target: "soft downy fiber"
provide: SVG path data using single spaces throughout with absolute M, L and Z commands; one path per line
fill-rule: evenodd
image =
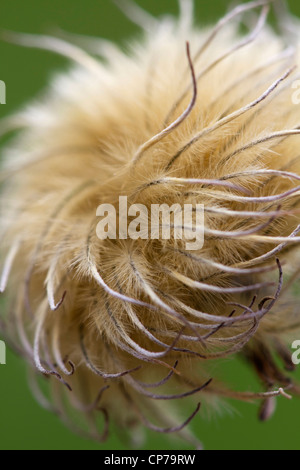
M 292 18 L 283 23 L 286 33 L 278 35 L 265 23 L 273 1 L 257 1 L 237 6 L 211 28 L 194 27 L 193 3 L 180 0 L 180 17 L 155 19 L 135 5 L 122 0 L 121 6 L 143 29 L 142 37 L 128 45 L 126 54 L 112 43 L 99 39 L 74 37 L 74 45 L 67 39 L 5 33 L 6 40 L 54 51 L 70 58 L 76 65 L 53 80 L 47 94 L 1 124 L 3 133 L 19 128 L 19 135 L 7 146 L 2 167 L 1 224 L 2 277 L 0 287 L 5 296 L 6 309 L 1 318 L 2 336 L 41 374 L 50 378 L 52 405 L 38 389 L 34 372 L 31 383 L 40 402 L 59 414 L 74 429 L 101 441 L 107 437 L 110 419 L 122 430 L 132 431 L 141 424 L 159 432 L 176 433 L 198 445 L 186 427 L 199 410 L 201 401 L 213 405 L 217 396 L 245 400 L 261 400 L 261 420 L 271 416 L 276 398 L 300 393 L 289 372 L 294 368 L 288 346 L 299 332 L 298 300 L 293 289 L 299 274 L 300 208 L 299 107 L 293 103 L 299 63 L 298 40 Z M 186 251 L 184 241 L 172 237 L 168 240 L 100 240 L 96 234 L 98 205 L 106 203 L 118 207 L 119 196 L 127 196 L 129 204 L 205 205 L 204 247 L 197 251 Z M 254 367 L 262 383 L 262 391 L 235 391 L 210 374 L 211 365 L 220 359 L 240 354 Z M 241 24 L 250 28 L 245 36 L 240 33 Z M 185 402 L 193 400 L 188 418 Z

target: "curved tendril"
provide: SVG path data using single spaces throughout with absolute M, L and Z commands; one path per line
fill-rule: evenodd
M 72 401 L 79 410 L 88 413 L 99 409 L 98 406 L 103 394 L 106 390 L 110 388 L 110 386 L 108 385 L 104 385 L 99 391 L 95 399 L 92 403 L 87 405 L 78 401 L 75 396 L 72 396 Z
M 123 13 L 129 20 L 138 26 L 146 31 L 153 33 L 158 26 L 158 22 L 156 18 L 151 15 L 146 11 L 138 5 L 132 1 L 128 0 L 112 0 L 115 4 Z
M 132 161 L 134 166 L 138 162 L 147 150 L 162 140 L 166 136 L 172 132 L 185 121 L 192 111 L 196 103 L 197 97 L 197 84 L 193 65 L 191 60 L 190 53 L 190 46 L 188 41 L 186 47 L 187 55 L 192 77 L 193 89 L 193 95 L 191 101 L 186 109 L 175 121 L 149 140 L 143 144 L 139 148 L 134 156 Z
M 140 281 L 146 294 L 150 297 L 153 302 L 164 310 L 167 314 L 176 319 L 180 321 L 183 325 L 193 330 L 197 337 L 198 337 L 199 341 L 203 343 L 203 341 L 197 331 L 193 328 L 188 320 L 184 316 L 180 314 L 160 299 L 160 298 L 155 292 L 136 267 L 133 261 L 132 256 L 130 259 L 130 263 L 134 272 Z
M 207 48 L 216 36 L 221 29 L 229 22 L 237 16 L 243 13 L 257 8 L 263 6 L 269 5 L 273 0 L 265 0 L 263 1 L 256 1 L 250 2 L 246 4 L 242 4 L 237 6 L 218 21 L 216 25 L 204 43 L 197 52 L 193 59 L 195 63 Z
M 235 274 L 245 275 L 261 273 L 270 272 L 275 268 L 271 266 L 256 268 L 248 268 L 241 269 L 223 264 L 210 259 L 195 255 L 180 249 L 168 248 L 173 252 L 178 253 L 188 258 L 193 260 L 198 263 L 211 266 L 216 268 L 221 271 L 230 273 Z
M 177 280 L 190 287 L 202 290 L 203 291 L 232 294 L 233 293 L 241 293 L 249 291 L 255 290 L 274 285 L 274 282 L 267 282 L 257 283 L 252 285 L 248 285 L 239 287 L 221 287 L 196 281 L 186 276 L 175 271 L 172 271 L 162 267 L 162 269 L 170 275 Z
M 227 162 L 232 158 L 247 150 L 263 143 L 268 142 L 272 140 L 279 139 L 287 137 L 299 135 L 300 131 L 297 127 L 297 129 L 290 129 L 274 132 L 269 135 L 260 138 L 245 145 L 244 146 L 237 149 L 222 159 L 222 163 L 226 163 Z
M 171 346 L 165 343 L 161 341 L 152 334 L 145 326 L 140 320 L 133 310 L 133 309 L 130 304 L 129 304 L 125 306 L 126 310 L 126 311 L 131 319 L 134 326 L 138 328 L 145 336 L 155 343 L 162 347 L 166 348 L 167 352 L 170 352 L 170 348 Z M 194 352 L 187 349 L 186 349 L 175 347 L 175 343 L 173 346 L 172 344 L 172 350 L 174 351 L 195 354 Z M 122 290 L 117 280 L 117 285 L 119 290 L 121 294 L 123 294 Z M 119 331 L 121 329 L 119 325 L 117 327 Z M 179 337 L 184 338 L 183 334 Z M 116 324 L 116 320 L 114 320 L 115 325 Z M 180 339 L 178 336 L 178 340 Z
M 1 275 L 0 284 L 0 293 L 2 293 L 5 291 L 10 273 L 13 264 L 20 247 L 21 243 L 20 239 L 16 239 L 12 244 L 4 263 L 3 270 Z
M 168 433 L 175 433 L 180 431 L 188 426 L 188 425 L 193 419 L 199 411 L 202 404 L 198 403 L 195 410 L 193 412 L 181 425 L 174 426 L 165 428 L 159 427 L 150 422 L 139 410 L 138 414 L 140 418 L 143 423 L 147 428 L 156 432 L 167 434 Z
M 91 229 L 87 239 L 86 248 L 86 258 L 89 269 L 92 276 L 100 287 L 101 287 L 110 295 L 122 301 L 131 303 L 137 305 L 146 307 L 152 310 L 156 310 L 156 307 L 148 303 L 123 295 L 109 287 L 104 280 L 100 274 L 97 268 L 95 260 L 91 252 Z
M 85 363 L 89 369 L 97 375 L 105 379 L 116 379 L 141 369 L 141 366 L 136 367 L 122 372 L 116 373 L 107 373 L 102 371 L 92 363 L 91 359 L 90 359 L 85 346 L 84 341 L 84 327 L 82 324 L 79 331 L 80 337 L 80 342 L 81 350 L 85 360 Z
M 143 388 L 145 387 L 140 386 L 139 383 L 130 376 L 127 376 L 125 380 L 137 391 L 143 395 L 155 400 L 170 400 L 181 399 L 195 394 L 200 392 L 210 385 L 212 381 L 212 379 L 210 379 L 202 385 L 201 386 L 187 392 L 181 393 L 182 394 L 167 395 L 155 394 L 148 391 Z
M 145 388 L 156 388 L 161 386 L 168 382 L 173 375 L 174 375 L 174 371 L 172 369 L 167 375 L 166 377 L 159 381 L 154 383 L 147 383 L 136 380 L 137 383 L 141 386 Z M 173 367 L 175 370 L 178 364 L 178 360 L 176 360 Z
M 274 90 L 287 78 L 288 78 L 295 69 L 295 67 L 289 69 L 281 76 L 261 95 L 256 99 L 245 106 L 239 109 L 219 120 L 211 126 L 205 128 L 198 133 L 176 153 L 171 159 L 167 165 L 165 170 L 170 170 L 170 169 L 177 159 L 187 150 L 196 143 L 202 138 L 214 131 L 218 129 L 241 116 L 257 106 L 271 95 Z M 225 162 L 234 155 L 231 154 L 227 157 L 225 157 L 224 162 Z
M 26 47 L 49 50 L 72 60 L 85 68 L 90 70 L 93 74 L 99 74 L 101 67 L 100 63 L 94 59 L 88 54 L 80 48 L 61 39 L 49 36 L 41 35 L 35 35 L 1 30 L 1 36 L 5 41 Z
M 71 387 L 62 377 L 57 371 L 57 364 L 54 364 L 51 358 L 45 333 L 42 336 L 43 348 L 45 356 L 45 361 L 46 366 L 50 366 L 51 368 L 52 373 L 49 375 L 52 375 L 56 377 L 68 390 L 72 392 L 72 388 Z M 71 368 L 74 374 L 74 371 L 72 363 L 71 364 Z M 73 374 L 69 374 L 69 376 L 71 375 Z
M 269 10 L 269 6 L 270 2 L 268 0 L 264 5 L 256 26 L 250 34 L 245 38 L 241 40 L 238 44 L 231 48 L 211 63 L 198 74 L 196 78 L 197 82 L 224 60 L 229 57 L 236 52 L 251 43 L 256 39 L 264 25 L 266 21 Z M 180 97 L 172 107 L 165 120 L 165 122 L 168 122 L 174 112 L 184 99 L 189 91 L 190 87 L 187 87 Z

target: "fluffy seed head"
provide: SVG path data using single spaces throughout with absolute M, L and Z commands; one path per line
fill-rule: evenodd
M 200 399 L 222 396 L 245 400 L 262 399 L 261 418 L 266 420 L 272 412 L 274 396 L 299 392 L 291 377 L 277 365 L 274 354 L 279 356 L 288 371 L 293 368 L 287 344 L 296 334 L 299 322 L 298 303 L 291 289 L 298 277 L 300 188 L 299 129 L 300 110 L 293 99 L 299 64 L 298 40 L 295 35 L 291 47 L 265 24 L 270 2 L 257 1 L 237 7 L 210 29 L 194 27 L 192 2 L 181 0 L 181 19 L 153 19 L 137 8 L 130 11 L 137 22 L 142 22 L 145 30 L 142 40 L 131 45 L 127 55 L 112 44 L 98 40 L 97 45 L 101 60 L 64 40 L 45 37 L 7 35 L 7 39 L 55 51 L 71 58 L 76 64 L 70 71 L 55 78 L 47 95 L 4 123 L 8 130 L 20 127 L 19 135 L 7 149 L 2 170 L 1 248 L 3 268 L 0 289 L 5 292 L 7 311 L 3 318 L 3 335 L 40 373 L 51 377 L 53 408 L 68 420 L 73 420 L 75 411 L 85 419 L 90 436 L 101 440 L 107 437 L 109 418 L 128 431 L 140 423 L 157 431 L 178 432 L 190 440 L 192 436 L 184 429 L 198 411 Z M 113 204 L 119 217 L 119 196 L 127 196 L 129 205 L 142 204 L 149 209 L 154 204 L 204 206 L 204 235 L 203 248 L 187 251 L 185 239 L 176 239 L 172 230 L 170 239 L 130 238 L 98 239 L 96 208 L 101 204 Z M 241 352 L 254 367 L 265 388 L 262 392 L 231 390 L 209 374 L 211 362 Z M 182 424 L 174 419 L 174 409 L 180 411 L 183 398 L 195 399 L 194 410 Z M 250 13 L 249 31 L 245 37 L 239 34 L 240 21 Z M 97 423 L 97 415 L 102 416 L 102 430 Z

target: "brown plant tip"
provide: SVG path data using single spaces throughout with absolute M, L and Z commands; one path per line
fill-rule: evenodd
M 136 47 L 127 54 L 108 41 L 88 37 L 78 46 L 78 37 L 62 39 L 6 32 L 1 35 L 11 42 L 53 51 L 70 59 L 73 67 L 54 78 L 46 95 L 1 123 L 0 136 L 14 130 L 20 131 L 3 152 L 1 173 L 0 254 L 0 291 L 6 300 L 0 320 L 1 336 L 30 364 L 32 392 L 43 406 L 59 415 L 74 431 L 102 442 L 109 434 L 111 421 L 130 435 L 139 424 L 160 433 L 177 434 L 197 448 L 201 448 L 188 426 L 199 415 L 200 405 L 205 408 L 219 397 L 260 402 L 259 420 L 271 419 L 278 399 L 289 399 L 300 392 L 290 373 L 295 369 L 289 349 L 290 340 L 300 338 L 298 302 L 294 287 L 299 279 L 300 205 L 300 107 L 294 104 L 294 81 L 299 78 L 299 39 L 296 33 L 292 45 L 266 25 L 273 1 L 253 1 L 237 6 L 210 28 L 194 26 L 193 0 L 180 0 L 180 18 L 156 19 L 131 2 L 121 1 L 118 6 L 145 30 Z M 171 215 L 169 237 L 123 236 L 120 198 L 126 196 L 132 207 L 146 207 L 149 216 L 152 206 L 192 207 L 192 225 Z M 260 390 L 239 391 L 218 381 L 218 360 L 240 354 L 262 382 Z M 115 237 L 98 237 L 98 206 L 112 207 L 116 213 Z M 204 246 L 195 250 L 187 250 L 187 239 L 203 230 Z M 244 37 L 238 33 L 241 22 L 249 17 L 253 26 Z M 48 377 L 50 399 L 42 393 L 38 380 Z M 124 225 L 128 232 L 133 217 L 131 212 Z M 163 231 L 166 222 L 159 220 L 158 229 Z M 198 218 L 201 204 L 204 219 Z M 175 237 L 177 230 L 185 236 Z

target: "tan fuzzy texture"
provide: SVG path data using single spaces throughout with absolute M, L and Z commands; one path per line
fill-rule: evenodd
M 297 281 L 299 268 L 300 160 L 300 107 L 293 103 L 293 82 L 297 79 L 299 60 L 296 37 L 291 47 L 266 24 L 267 8 L 256 2 L 251 10 L 234 14 L 216 29 L 194 27 L 191 2 L 181 1 L 181 18 L 154 20 L 144 16 L 147 31 L 128 47 L 127 55 L 112 44 L 98 40 L 102 60 L 60 40 L 37 38 L 33 46 L 51 48 L 80 63 L 53 80 L 46 95 L 9 120 L 8 128 L 23 127 L 8 148 L 2 168 L 1 217 L 2 288 L 8 309 L 2 317 L 3 335 L 38 372 L 50 377 L 54 408 L 79 429 L 83 417 L 86 421 L 83 427 L 94 439 L 106 438 L 110 419 L 127 432 L 140 424 L 165 432 L 177 431 L 188 440 L 193 438 L 184 428 L 186 416 L 202 400 L 209 402 L 218 396 L 262 400 L 261 419 L 269 417 L 275 396 L 299 391 L 291 376 L 275 359 L 276 354 L 288 371 L 293 368 L 288 347 L 291 339 L 297 339 L 300 320 L 293 282 Z M 118 208 L 119 196 L 127 196 L 129 204 L 140 203 L 150 209 L 151 204 L 205 204 L 205 239 L 203 249 L 187 252 L 184 240 L 109 240 L 100 240 L 96 234 L 98 204 L 109 203 Z M 237 354 L 244 355 L 257 372 L 262 382 L 262 390 L 234 390 L 210 374 L 215 360 Z M 241 20 L 250 20 L 250 31 L 243 37 L 239 32 Z M 32 36 L 18 39 L 27 46 L 34 42 Z

